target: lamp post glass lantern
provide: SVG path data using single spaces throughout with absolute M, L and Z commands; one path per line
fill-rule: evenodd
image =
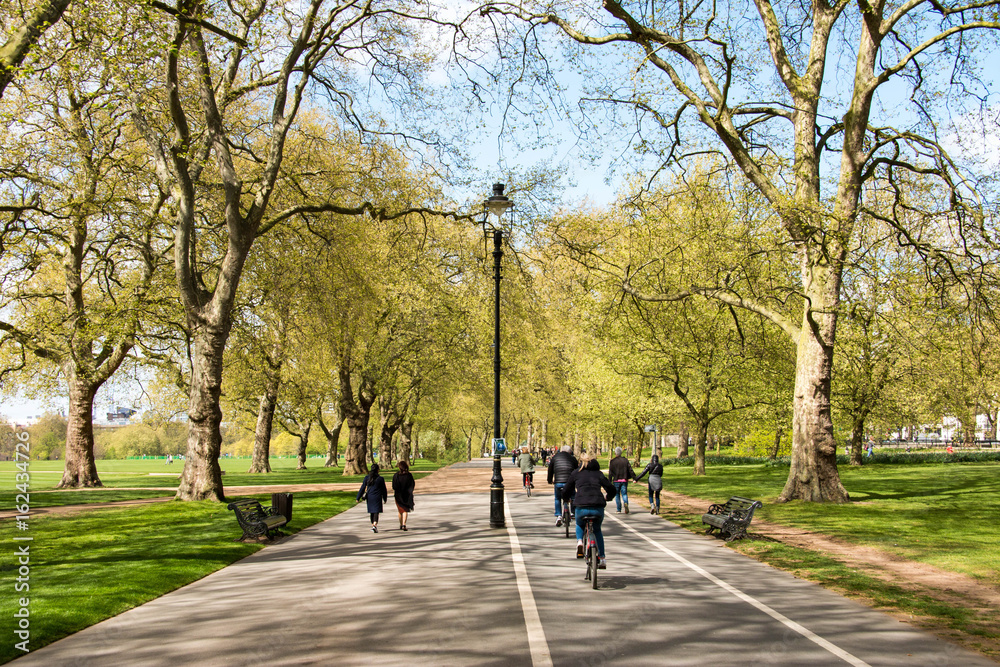
M 493 468 L 490 490 L 490 527 L 495 528 L 505 528 L 504 505 L 504 489 L 501 468 L 501 456 L 505 454 L 501 435 L 500 418 L 500 298 L 501 264 L 503 253 L 503 217 L 513 209 L 514 203 L 504 193 L 505 184 L 495 183 L 493 187 L 493 195 L 483 202 L 483 227 L 485 237 L 493 239 L 494 279 L 495 286 L 494 301 L 494 425 Z M 489 222 L 489 215 L 495 216 L 495 225 Z
M 658 425 L 645 425 L 643 430 L 647 433 L 652 433 L 653 435 L 652 451 L 651 455 L 660 455 L 659 448 L 660 450 L 660 442 L 658 430 Z

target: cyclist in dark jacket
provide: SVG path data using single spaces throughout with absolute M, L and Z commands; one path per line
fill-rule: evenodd
M 585 518 L 593 518 L 593 526 L 599 554 L 599 569 L 606 569 L 604 540 L 601 528 L 607 502 L 614 498 L 616 493 L 615 487 L 600 469 L 597 459 L 585 459 L 584 467 L 572 473 L 563 490 L 564 499 L 572 498 L 575 512 L 577 544 L 577 558 L 583 558 L 585 547 L 583 542 Z
M 636 481 L 639 481 L 644 475 L 649 474 L 649 482 L 648 482 L 650 509 L 650 514 L 658 514 L 660 507 L 660 493 L 662 489 L 662 478 L 663 466 L 659 462 L 659 457 L 654 455 L 641 474 L 636 477 Z
M 572 455 L 570 446 L 563 446 L 561 450 L 552 456 L 549 461 L 547 471 L 547 480 L 550 485 L 554 485 L 555 513 L 557 520 L 557 527 L 562 526 L 562 512 L 561 502 L 562 496 L 561 492 L 571 473 L 578 468 L 577 459 Z
M 616 456 L 610 460 L 609 467 L 609 476 L 616 489 L 616 505 L 617 513 L 621 513 L 622 507 L 624 501 L 625 513 L 629 514 L 628 484 L 630 480 L 635 478 L 635 474 L 628 459 L 622 455 L 622 449 L 618 446 L 615 450 Z

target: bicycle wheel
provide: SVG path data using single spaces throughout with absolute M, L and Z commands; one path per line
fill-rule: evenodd
M 566 538 L 570 538 L 570 527 L 571 515 L 568 509 L 564 509 L 564 515 L 563 513 L 564 518 L 565 534 Z
M 596 544 L 590 544 L 588 551 L 588 559 L 589 575 L 588 577 L 591 581 L 593 590 L 598 588 L 597 580 L 597 576 L 599 561 L 598 550 Z
M 524 484 L 526 492 L 527 497 L 531 498 L 531 490 L 530 481 L 525 481 L 525 484 Z
M 588 548 L 585 553 L 585 566 L 586 564 L 585 580 L 591 580 L 592 574 L 591 560 L 593 555 Z M 589 544 L 589 536 L 590 524 L 588 523 L 585 528 L 584 541 L 584 545 Z

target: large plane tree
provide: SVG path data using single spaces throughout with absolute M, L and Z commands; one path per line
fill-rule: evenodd
M 313 166 L 285 161 L 287 144 L 307 103 L 319 100 L 316 113 L 328 113 L 331 123 L 353 128 L 360 136 L 383 135 L 414 143 L 422 140 L 391 116 L 401 99 L 421 99 L 420 78 L 428 60 L 419 47 L 420 32 L 410 3 L 395 0 L 272 2 L 265 0 L 212 3 L 195 0 L 178 2 L 174 7 L 154 2 L 150 33 L 136 40 L 155 49 L 149 59 L 150 79 L 136 90 L 132 119 L 146 142 L 163 192 L 167 193 L 174 241 L 174 274 L 190 340 L 189 441 L 177 497 L 184 500 L 224 499 L 219 463 L 223 354 L 232 326 L 232 312 L 241 277 L 256 238 L 291 217 L 326 212 L 389 219 L 419 208 L 406 206 L 387 213 L 378 202 L 366 201 L 345 190 L 309 192 L 309 201 L 281 208 L 280 188 L 292 188 Z M 426 106 L 412 106 L 405 111 L 407 120 L 418 120 Z
M 795 295 L 760 292 L 738 266 L 718 272 L 719 282 L 705 285 L 669 285 L 656 280 L 656 272 L 633 268 L 623 278 L 623 289 L 638 299 L 669 301 L 698 296 L 717 299 L 768 317 L 794 341 L 797 350 L 791 471 L 780 499 L 843 502 L 849 498 L 837 472 L 831 405 L 831 376 L 842 281 L 856 251 L 855 228 L 860 215 L 876 215 L 891 226 L 900 243 L 911 246 L 925 258 L 930 273 L 949 279 L 963 278 L 959 260 L 972 256 L 985 266 L 996 251 L 979 210 L 976 188 L 949 153 L 948 109 L 979 112 L 991 89 L 977 75 L 976 54 L 996 45 L 998 1 L 876 0 L 713 2 L 604 0 L 602 5 L 586 2 L 489 2 L 474 15 L 488 17 L 508 39 L 501 46 L 531 57 L 501 59 L 518 70 L 509 80 L 513 95 L 567 94 L 537 83 L 554 81 L 554 43 L 569 50 L 568 67 L 577 67 L 584 77 L 580 103 L 570 105 L 584 133 L 598 128 L 604 144 L 622 136 L 629 152 L 643 156 L 645 169 L 681 169 L 691 158 L 711 152 L 722 154 L 766 199 L 798 254 L 800 285 Z M 917 189 L 933 196 L 913 197 Z

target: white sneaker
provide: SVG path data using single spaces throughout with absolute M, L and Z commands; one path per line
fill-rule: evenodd
M 584 544 L 582 540 L 578 540 L 577 549 L 577 558 L 583 558 L 585 554 L 585 549 Z
M 598 569 L 606 569 L 606 558 L 599 558 L 598 563 Z

